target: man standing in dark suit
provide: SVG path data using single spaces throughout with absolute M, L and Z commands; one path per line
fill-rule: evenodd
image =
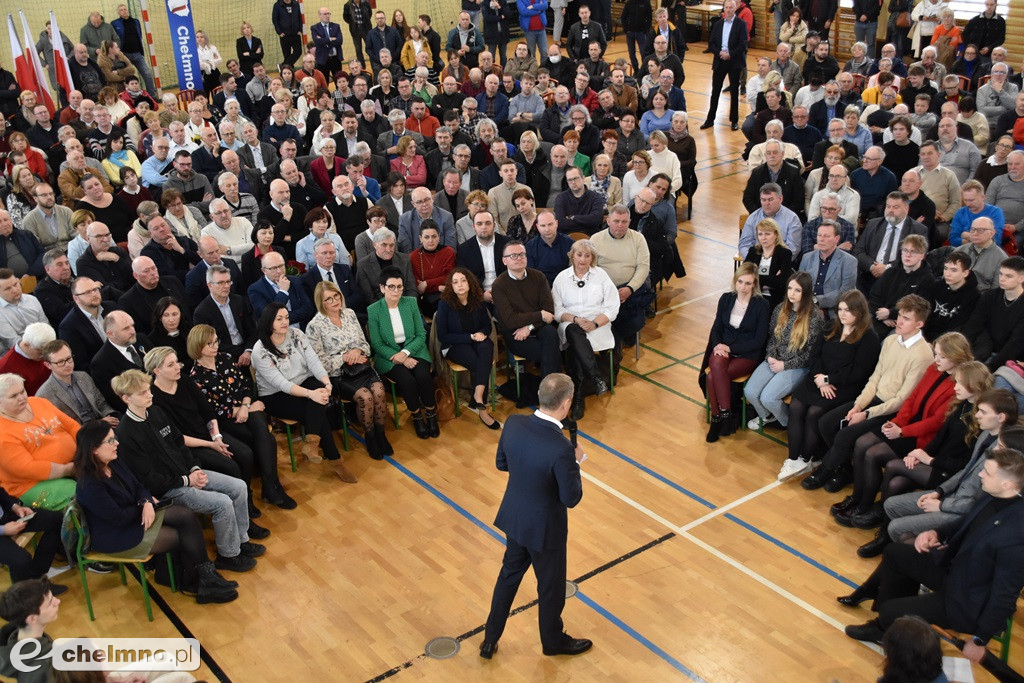
M 931 529 L 918 534 L 913 544 L 893 543 L 886 548 L 882 562 L 868 580 L 851 595 L 839 598 L 841 604 L 852 606 L 874 597 L 878 617 L 861 625 L 845 627 L 846 635 L 857 640 L 878 642 L 897 618 L 907 615 L 916 615 L 937 626 L 964 633 L 963 655 L 977 664 L 985 654 L 988 641 L 1002 632 L 1016 608 L 1016 601 L 1024 584 L 1024 546 L 1020 533 L 1024 512 L 1021 491 L 1024 484 L 1024 454 L 1011 448 L 995 447 L 980 473 L 984 495 L 952 530 L 943 534 Z M 926 593 L 919 592 L 922 584 L 931 590 Z
M 104 316 L 116 307 L 113 301 L 102 302 L 101 283 L 87 277 L 78 277 L 72 281 L 71 288 L 74 306 L 60 323 L 58 329 L 59 338 L 67 341 L 71 348 L 77 369 L 88 373 L 92 359 L 104 343 L 105 335 L 103 328 Z
M 330 22 L 331 12 L 327 7 L 321 7 L 318 13 L 320 21 L 310 27 L 311 38 L 316 48 L 316 66 L 322 72 L 329 74 L 329 78 L 333 81 L 335 73 L 342 70 L 342 64 L 344 60 L 342 44 L 343 37 L 339 23 Z
M 573 638 L 564 632 L 561 614 L 565 604 L 567 509 L 576 506 L 583 496 L 579 465 L 584 455 L 562 433 L 562 422 L 569 413 L 573 392 L 572 380 L 565 374 L 553 373 L 543 379 L 538 390 L 539 408 L 533 415 L 511 415 L 505 425 L 497 448 L 496 469 L 510 473 L 506 490 L 494 524 L 505 533 L 507 539 L 502 568 L 497 579 L 480 654 L 490 660 L 496 651 L 518 588 L 527 568 L 532 564 L 538 585 L 538 615 L 543 653 L 547 655 L 580 654 L 592 648 L 592 641 Z
M 495 232 L 495 222 L 492 214 L 487 209 L 477 213 L 473 219 L 473 226 L 477 239 L 470 239 L 458 246 L 457 253 L 457 265 L 469 269 L 477 278 L 484 290 L 484 301 L 491 302 L 491 288 L 496 277 L 507 270 L 502 254 L 509 239 L 503 235 Z
M 90 363 L 90 374 L 96 386 L 112 408 L 122 414 L 126 409 L 126 405 L 111 387 L 111 380 L 125 371 L 131 369 L 143 370 L 143 357 L 147 348 L 138 342 L 134 322 L 131 316 L 122 311 L 112 311 L 104 320 L 106 340 Z
M 210 294 L 196 306 L 194 317 L 194 324 L 207 324 L 214 328 L 220 341 L 219 350 L 229 354 L 238 366 L 250 366 L 251 351 L 257 339 L 255 324 L 249 300 L 245 297 L 232 293 L 234 276 L 224 265 L 212 264 L 205 271 L 205 282 Z
M 118 301 L 120 308 L 129 314 L 135 321 L 140 332 L 147 335 L 151 328 L 152 313 L 161 298 L 171 296 L 180 304 L 183 319 L 190 319 L 191 308 L 182 282 L 173 277 L 161 276 L 153 260 L 147 256 L 140 256 L 132 262 L 132 271 L 137 283 L 120 297 Z
M 746 55 L 748 40 L 748 31 L 746 23 L 736 17 L 736 0 L 726 0 L 721 20 L 717 22 L 710 32 L 708 49 L 714 55 L 713 64 L 713 76 L 707 120 L 701 125 L 701 129 L 712 128 L 717 111 L 719 99 L 726 76 L 729 78 L 730 116 L 732 131 L 738 130 L 739 85 L 742 72 L 746 64 Z

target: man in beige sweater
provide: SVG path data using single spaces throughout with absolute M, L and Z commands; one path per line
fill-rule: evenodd
M 630 229 L 630 210 L 622 204 L 611 206 L 607 222 L 607 228 L 594 234 L 590 239 L 599 253 L 598 265 L 607 273 L 618 289 L 620 308 L 612 327 L 617 343 L 629 347 L 635 345 L 637 333 L 646 323 L 645 309 L 653 299 L 653 292 L 647 282 L 650 270 L 650 254 L 646 239 L 640 232 Z
M 884 339 L 877 364 L 865 387 L 855 401 L 836 407 L 822 416 L 818 425 L 822 435 L 829 447 L 819 468 L 802 482 L 803 489 L 813 490 L 824 486 L 830 492 L 839 491 L 852 481 L 852 468 L 850 464 L 854 444 L 861 435 L 877 429 L 895 414 L 912 391 L 933 359 L 932 350 L 921 332 L 930 311 L 930 305 L 924 298 L 913 294 L 902 297 L 895 305 L 899 313 L 893 333 Z

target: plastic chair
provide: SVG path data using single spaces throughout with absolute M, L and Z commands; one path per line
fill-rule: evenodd
M 742 214 L 739 216 L 738 227 L 739 235 L 742 235 L 743 228 L 750 214 Z M 734 272 L 744 261 L 745 255 L 737 253 L 733 258 Z
M 968 77 L 964 75 L 958 75 L 959 83 L 959 88 L 964 91 L 968 92 L 972 92 L 974 91 L 972 80 Z
M 577 241 L 585 239 L 589 239 L 591 237 L 586 233 L 581 231 L 576 231 L 567 234 L 575 241 Z
M 124 564 L 132 564 L 136 566 L 142 587 L 146 612 L 150 623 L 154 620 L 152 610 L 147 577 L 144 563 L 152 559 L 152 554 L 135 557 L 126 557 L 122 554 L 108 554 L 87 552 L 83 551 L 86 534 L 86 529 L 81 509 L 76 499 L 72 498 L 68 505 L 66 514 L 70 515 L 75 527 L 78 538 L 75 550 L 75 558 L 87 605 L 90 620 L 95 621 L 94 613 L 86 573 L 85 564 L 93 562 L 113 563 L 118 565 L 122 585 L 127 585 L 126 577 L 124 569 Z M 176 587 L 171 553 L 166 553 L 166 560 L 171 583 L 171 591 L 176 593 Z
M 451 373 L 452 391 L 456 418 L 461 415 L 460 403 L 458 393 L 458 373 L 463 372 L 468 372 L 468 369 L 464 366 L 449 360 L 447 362 Z M 490 404 L 492 410 L 496 410 L 496 371 L 494 365 L 492 364 L 489 381 L 488 391 Z
M 31 275 L 24 275 L 21 279 L 22 292 L 26 294 L 31 294 L 37 286 L 38 281 L 36 277 Z
M 179 108 L 183 111 L 187 111 L 188 104 L 195 100 L 195 98 L 199 92 L 195 90 L 184 90 L 177 93 L 177 97 Z

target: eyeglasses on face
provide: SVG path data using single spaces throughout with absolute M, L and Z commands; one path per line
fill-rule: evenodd
M 404 291 L 404 284 L 387 284 L 383 286 L 388 290 L 392 292 Z
M 63 367 L 74 361 L 73 356 L 69 355 L 69 356 L 63 359 L 59 360 L 54 359 L 47 362 L 52 366 L 59 367 Z
M 527 256 L 525 252 L 517 252 L 513 253 L 505 254 L 504 258 L 512 260 L 521 260 L 526 259 Z

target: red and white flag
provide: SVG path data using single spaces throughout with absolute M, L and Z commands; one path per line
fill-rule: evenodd
M 60 86 L 66 93 L 70 93 L 74 89 L 72 76 L 69 65 L 69 57 L 66 53 L 55 13 L 51 10 L 50 15 L 51 30 L 53 50 L 52 58 L 54 61 L 57 81 Z
M 19 87 L 23 90 L 37 90 L 32 86 L 35 80 L 35 76 L 32 67 L 23 51 L 21 42 L 18 36 L 15 26 L 13 16 L 9 14 L 8 19 L 9 36 L 15 68 L 15 74 Z
M 27 54 L 29 64 L 34 74 L 34 85 L 32 89 L 36 94 L 38 103 L 45 104 L 49 109 L 51 116 L 55 113 L 55 109 L 48 82 L 41 61 L 32 41 L 28 23 L 23 10 L 19 10 L 25 38 L 25 44 L 29 47 Z M 57 34 L 60 43 L 59 34 Z

